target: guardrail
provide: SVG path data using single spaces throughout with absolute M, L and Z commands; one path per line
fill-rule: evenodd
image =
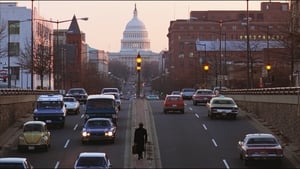
M 223 90 L 222 89 L 221 94 L 240 95 L 298 95 L 300 92 L 300 87 L 276 87 L 274 88 L 262 88 L 244 89 L 235 89 Z
M 60 93 L 59 90 L 34 90 L 28 89 L 12 88 L 4 88 L 0 89 L 0 96 L 18 95 L 32 95 L 49 94 L 56 94 Z

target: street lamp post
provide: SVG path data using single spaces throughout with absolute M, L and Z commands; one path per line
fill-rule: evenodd
M 39 19 L 35 19 L 35 20 L 47 22 L 54 23 L 56 24 L 56 45 L 55 49 L 56 48 L 55 52 L 56 56 L 56 58 L 59 58 L 59 52 L 60 52 L 58 48 L 59 48 L 59 31 L 58 33 L 59 28 L 59 24 L 62 23 L 68 22 L 72 21 L 72 19 L 64 20 L 59 21 L 61 20 L 54 21 L 52 20 Z M 61 68 L 61 72 L 60 77 L 64 76 L 63 75 L 63 66 L 64 68 L 62 60 L 62 58 L 60 62 Z M 82 18 L 77 18 L 77 20 L 82 20 L 87 21 L 88 19 L 88 17 L 84 17 Z M 62 84 L 63 84 L 62 82 L 60 88 L 61 87 L 63 90 L 64 86 Z M 62 79 L 61 82 L 63 81 Z

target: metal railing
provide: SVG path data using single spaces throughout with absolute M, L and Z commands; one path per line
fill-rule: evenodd
M 57 94 L 60 92 L 57 90 L 34 90 L 28 89 L 12 88 L 4 88 L 0 89 L 0 96 L 18 95 L 33 95 L 50 94 Z
M 221 94 L 234 95 L 295 95 L 299 94 L 300 90 L 300 87 L 277 87 L 273 88 L 262 88 L 244 89 L 235 89 L 223 90 L 222 89 Z

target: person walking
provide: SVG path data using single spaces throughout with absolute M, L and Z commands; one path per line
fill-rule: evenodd
M 145 143 L 147 143 L 148 136 L 147 135 L 147 131 L 144 127 L 143 129 L 143 123 L 139 123 L 139 127 L 135 129 L 134 138 L 134 144 L 136 144 L 137 152 L 138 156 L 138 160 L 143 159 L 143 153 L 145 150 Z

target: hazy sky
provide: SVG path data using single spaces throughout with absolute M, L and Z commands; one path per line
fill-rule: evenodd
M 168 40 L 167 36 L 170 21 L 178 19 L 189 19 L 189 11 L 218 10 L 246 10 L 246 0 L 224 1 L 226 0 L 218 1 L 215 0 L 211 1 L 149 1 L 38 1 L 34 0 L 34 6 L 38 8 L 41 16 L 42 16 L 46 19 L 58 21 L 71 19 L 75 14 L 77 18 L 84 17 L 88 17 L 89 21 L 78 21 L 80 29 L 86 34 L 86 41 L 90 46 L 94 48 L 111 52 L 120 52 L 121 40 L 123 36 L 123 32 L 127 24 L 133 17 L 134 4 L 136 4 L 138 12 L 138 18 L 145 24 L 151 44 L 151 50 L 155 52 L 160 52 L 161 50 L 168 49 Z M 255 1 L 249 0 L 249 10 L 260 10 L 260 4 L 262 1 L 257 0 Z M 31 9 L 31 1 L 18 1 L 18 6 L 25 6 Z M 67 29 L 70 23 L 59 23 L 59 29 Z M 288 1 L 280 1 L 284 3 Z M 56 28 L 55 24 L 52 28 Z

